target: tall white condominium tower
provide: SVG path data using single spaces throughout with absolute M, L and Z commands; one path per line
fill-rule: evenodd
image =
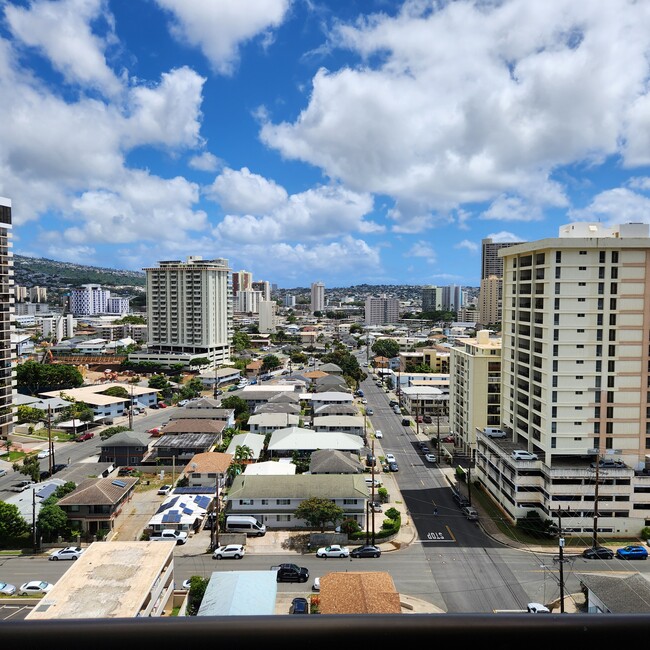
M 399 318 L 399 299 L 395 298 L 390 298 L 385 295 L 378 297 L 367 297 L 365 303 L 365 323 L 369 325 L 377 325 L 398 322 Z
M 110 291 L 101 288 L 101 286 L 96 284 L 86 284 L 78 288 L 73 288 L 71 292 L 70 301 L 70 310 L 75 316 L 103 314 L 108 312 L 107 302 L 110 297 Z
M 277 304 L 275 301 L 259 300 L 259 329 L 260 333 L 272 333 L 276 332 L 276 322 Z
M 134 360 L 156 360 L 169 365 L 180 363 L 191 364 L 195 359 L 208 358 L 209 365 L 216 366 L 229 362 L 233 315 L 230 273 L 226 259 L 203 260 L 200 256 L 189 256 L 187 262 L 175 261 L 161 261 L 158 267 L 145 268 L 146 276 L 148 334 L 147 355 L 137 353 L 128 357 Z
M 296 304 L 296 300 L 295 296 L 290 294 L 286 294 L 284 297 L 284 307 L 289 308 L 294 308 Z
M 323 282 L 316 282 L 311 284 L 311 309 L 312 313 L 318 311 L 323 311 L 325 306 L 325 301 L 324 292 L 325 288 Z
M 500 251 L 504 264 L 502 348 L 502 428 L 508 433 L 507 444 L 477 433 L 476 476 L 512 519 L 533 511 L 556 522 L 558 506 L 563 507 L 562 524 L 574 532 L 604 536 L 637 533 L 650 523 L 650 474 L 647 470 L 650 446 L 650 241 L 648 224 L 622 224 L 609 228 L 599 223 L 573 223 L 560 228 L 558 237 L 520 244 Z M 512 449 L 535 453 L 531 459 L 516 459 Z M 599 460 L 613 461 L 610 469 L 600 468 Z
M 457 311 L 463 307 L 463 294 L 462 287 L 458 285 L 450 285 L 442 287 L 442 307 L 444 310 Z
M 501 311 L 502 279 L 503 275 L 503 260 L 499 255 L 499 251 L 522 242 L 493 242 L 491 238 L 484 238 L 482 242 L 482 256 L 481 281 L 479 295 L 479 317 L 482 324 L 500 323 L 502 318 Z
M 12 410 L 14 386 L 13 381 L 11 350 L 11 336 L 14 308 L 14 300 L 13 289 L 14 285 L 13 272 L 13 256 L 11 250 L 11 234 L 12 224 L 11 201 L 0 196 L 0 351 L 0 438 L 6 440 L 13 427 L 13 419 Z

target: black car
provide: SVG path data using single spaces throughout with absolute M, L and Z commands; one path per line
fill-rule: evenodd
M 39 479 L 41 481 L 48 479 L 51 475 L 49 471 L 45 470 L 40 472 Z
M 290 614 L 309 614 L 309 608 L 307 599 L 303 597 L 297 597 L 292 600 L 290 608 Z
M 418 445 L 418 446 L 422 453 L 429 453 L 430 451 L 430 449 L 427 443 L 423 442 L 419 442 Z
M 393 472 L 397 472 L 399 470 L 398 465 L 396 462 L 390 462 L 389 461 L 388 466 L 389 471 Z
M 410 420 L 407 418 L 403 418 L 402 421 L 402 425 L 406 426 L 410 426 Z
M 58 472 L 63 470 L 63 469 L 67 468 L 67 464 L 63 464 L 59 463 L 61 464 L 54 464 L 52 470 L 52 474 L 54 474 Z
M 615 555 L 614 551 L 608 548 L 604 547 L 598 547 L 594 548 L 589 548 L 583 551 L 582 556 L 587 559 L 612 559 Z
M 380 557 L 381 553 L 381 549 L 374 545 L 362 545 L 364 546 L 357 547 L 352 550 L 350 554 L 351 558 L 376 558 Z

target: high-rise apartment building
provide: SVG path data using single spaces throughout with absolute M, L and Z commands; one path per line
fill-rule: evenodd
M 442 310 L 457 311 L 463 307 L 463 294 L 462 287 L 458 285 L 451 285 L 442 287 Z
M 0 358 L 2 362 L 0 366 L 0 439 L 7 439 L 13 428 L 13 405 L 14 384 L 12 366 L 12 357 L 11 336 L 14 306 L 14 290 L 13 257 L 11 249 L 12 211 L 11 201 L 0 196 L 0 304 L 1 308 L 0 319 Z
M 277 326 L 276 321 L 277 305 L 275 301 L 260 300 L 259 305 L 259 329 L 260 333 L 275 333 Z
M 317 311 L 324 311 L 325 305 L 325 297 L 324 292 L 325 288 L 323 282 L 316 282 L 311 284 L 311 312 L 313 313 Z
M 481 324 L 485 326 L 494 323 L 501 323 L 502 289 L 502 278 L 493 275 L 481 280 L 479 302 L 479 319 Z
M 85 284 L 78 288 L 72 288 L 70 296 L 70 310 L 74 316 L 83 316 L 103 314 L 108 312 L 107 302 L 110 297 L 110 291 L 103 289 L 100 285 L 94 284 Z
M 235 298 L 238 295 L 239 291 L 246 290 L 250 290 L 252 287 L 252 273 L 244 270 L 239 271 L 232 273 L 232 293 Z
M 442 291 L 440 287 L 434 286 L 425 286 L 422 290 L 422 311 L 427 312 L 440 311 L 442 308 Z
M 294 308 L 296 304 L 296 299 L 294 295 L 290 294 L 285 294 L 284 299 L 284 306 L 287 308 Z
M 259 304 L 262 299 L 263 301 L 263 296 L 262 292 L 250 289 L 243 290 L 240 290 L 236 298 L 237 311 L 245 313 L 252 313 L 256 314 L 259 313 Z
M 516 245 L 522 242 L 493 242 L 491 238 L 484 238 L 482 242 L 482 258 L 481 279 L 479 299 L 479 311 L 481 323 L 485 325 L 496 323 L 500 323 L 502 319 L 501 310 L 502 283 L 503 271 L 503 261 L 499 254 L 500 250 Z
M 29 290 L 30 301 L 34 303 L 45 303 L 47 300 L 47 288 L 45 287 L 33 286 Z
M 260 299 L 267 301 L 271 301 L 271 285 L 269 281 L 264 280 L 262 281 L 253 281 L 251 284 L 251 289 L 255 291 L 260 291 L 262 298 Z
M 41 328 L 43 338 L 50 340 L 55 343 L 58 343 L 65 338 L 71 338 L 74 336 L 76 323 L 72 314 L 63 315 L 53 314 L 48 316 L 43 316 L 41 320 Z
M 648 224 L 623 224 L 610 228 L 598 223 L 573 223 L 560 228 L 559 237 L 515 245 L 499 252 L 503 259 L 502 391 L 501 420 L 508 437 L 506 443 L 477 435 L 476 474 L 483 485 L 513 520 L 535 510 L 543 519 L 556 517 L 558 506 L 571 509 L 562 516 L 563 525 L 575 532 L 614 536 L 650 525 L 650 476 L 647 472 L 650 446 L 650 240 Z M 528 460 L 514 458 L 513 448 L 536 454 Z M 604 458 L 621 462 L 601 471 L 597 461 Z
M 370 296 L 365 299 L 365 323 L 368 325 L 378 325 L 399 322 L 399 299 L 387 297 L 384 293 L 384 295 L 377 297 Z
M 226 259 L 203 260 L 200 256 L 189 256 L 186 262 L 176 261 L 161 261 L 157 267 L 145 268 L 146 276 L 148 338 L 147 352 L 128 355 L 131 360 L 154 360 L 169 365 L 181 363 L 191 366 L 193 361 L 204 358 L 208 360 L 207 366 L 215 367 L 230 361 L 230 350 L 233 316 L 231 273 Z
M 488 331 L 480 330 L 475 338 L 463 339 L 450 349 L 450 406 L 449 411 L 450 429 L 456 437 L 457 443 L 469 453 L 476 445 L 476 429 L 488 427 L 499 428 L 501 420 L 501 338 L 491 338 Z

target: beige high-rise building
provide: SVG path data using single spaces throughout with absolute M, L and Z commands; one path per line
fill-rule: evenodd
M 277 328 L 277 305 L 275 301 L 259 300 L 259 329 L 260 333 L 275 333 Z
M 502 282 L 500 277 L 493 275 L 481 280 L 479 302 L 479 315 L 480 323 L 485 326 L 494 323 L 500 323 L 502 317 L 501 313 L 502 297 Z
M 571 511 L 562 515 L 562 524 L 576 533 L 591 534 L 597 526 L 597 535 L 608 536 L 636 533 L 650 524 L 650 321 L 650 233 L 648 224 L 623 224 L 610 228 L 598 223 L 577 222 L 561 227 L 557 237 L 516 245 L 500 251 L 504 264 L 502 348 L 502 427 L 508 434 L 506 441 L 477 435 L 476 476 L 513 520 L 535 510 L 543 519 L 555 519 L 559 505 Z M 512 451 L 521 451 L 536 455 L 528 460 L 515 458 Z M 600 469 L 599 460 L 609 460 L 613 467 Z
M 232 273 L 232 293 L 235 298 L 241 290 L 250 290 L 252 287 L 252 273 L 244 270 L 239 271 Z
M 147 351 L 129 355 L 130 360 L 156 361 L 169 365 L 183 363 L 190 366 L 198 359 L 208 359 L 208 366 L 215 367 L 230 361 L 230 346 L 232 339 L 233 309 L 230 270 L 226 259 L 203 260 L 200 256 L 191 256 L 185 261 L 161 261 L 158 267 L 145 268 L 146 275 L 148 336 Z
M 365 301 L 365 323 L 368 325 L 378 325 L 399 322 L 399 299 L 383 295 L 378 297 L 368 296 Z
M 500 428 L 501 418 L 501 338 L 491 338 L 488 331 L 482 330 L 477 333 L 476 338 L 464 339 L 450 350 L 450 405 L 449 409 L 450 431 L 454 434 L 457 445 L 462 446 L 467 453 L 472 453 L 476 445 L 476 429 L 488 427 Z
M 11 335 L 14 310 L 14 283 L 13 260 L 11 237 L 12 225 L 12 208 L 10 199 L 0 197 L 0 268 L 2 272 L 2 282 L 0 286 L 0 302 L 2 306 L 2 312 L 0 316 L 0 357 L 2 362 L 0 366 L 0 439 L 6 440 L 13 429 L 14 416 L 12 407 L 15 388 L 12 365 L 15 360 L 12 356 Z
M 316 282 L 311 284 L 311 309 L 312 313 L 318 311 L 323 311 L 325 307 L 324 284 L 321 282 Z

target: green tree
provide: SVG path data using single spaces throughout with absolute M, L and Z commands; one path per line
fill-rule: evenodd
M 318 497 L 311 497 L 301 502 L 294 512 L 294 517 L 305 520 L 312 526 L 319 527 L 321 532 L 324 532 L 326 524 L 331 523 L 334 527 L 344 516 L 344 510 L 340 507 L 333 503 L 330 499 Z
M 203 578 L 199 576 L 192 576 L 190 579 L 190 589 L 188 595 L 188 600 L 186 610 L 186 616 L 197 616 L 202 601 L 209 582 L 209 578 Z
M 128 315 L 116 321 L 115 320 L 115 324 L 146 324 L 146 319 L 139 316 Z
M 210 361 L 207 357 L 200 357 L 202 358 L 197 358 L 190 361 L 190 366 L 192 367 L 196 367 L 205 366 L 209 365 Z
M 41 364 L 34 361 L 28 361 L 17 366 L 16 371 L 17 388 L 20 393 L 34 395 L 42 392 L 80 387 L 84 382 L 81 372 L 75 366 L 64 364 Z
M 66 536 L 69 530 L 69 522 L 66 514 L 57 504 L 43 504 L 39 512 L 37 520 L 37 527 L 46 542 L 54 541 L 59 535 Z
M 100 433 L 100 439 L 105 440 L 120 432 L 131 430 L 126 426 L 119 425 L 117 426 L 109 427 L 105 429 Z
M 36 453 L 23 457 L 22 464 L 16 463 L 12 464 L 12 468 L 22 474 L 27 476 L 35 482 L 39 480 L 40 476 L 40 462 Z
M 399 353 L 399 344 L 393 339 L 388 338 L 386 339 L 381 339 L 374 342 L 371 348 L 374 353 L 378 356 L 385 357 L 389 359 L 397 357 Z
M 8 542 L 29 532 L 29 525 L 22 516 L 16 505 L 0 501 L 0 546 L 4 546 Z
M 264 373 L 274 370 L 278 368 L 282 365 L 279 359 L 276 355 L 271 354 L 264 357 L 261 368 L 261 372 Z
M 70 406 L 62 410 L 57 418 L 58 422 L 63 422 L 68 420 L 72 420 L 73 428 L 73 435 L 76 436 L 77 432 L 77 424 L 84 422 L 92 422 L 94 419 L 94 410 L 83 402 L 78 402 L 61 392 L 59 396 L 63 399 L 71 402 Z
M 238 331 L 233 334 L 232 343 L 235 352 L 239 353 L 249 348 L 251 344 L 250 340 L 250 336 L 246 333 L 242 331 Z
M 246 419 L 249 415 L 247 402 L 241 398 L 236 396 L 230 396 L 222 399 L 221 403 L 221 407 L 225 409 L 234 409 L 236 419 Z
M 129 393 L 124 387 L 120 386 L 113 386 L 100 393 L 105 395 L 110 396 L 122 398 L 129 398 Z
M 149 378 L 148 383 L 148 387 L 158 390 L 163 391 L 169 387 L 169 383 L 167 379 L 164 375 L 158 374 Z
M 23 405 L 19 405 L 17 409 L 17 419 L 18 423 L 35 423 L 44 420 L 46 416 L 44 410 Z

